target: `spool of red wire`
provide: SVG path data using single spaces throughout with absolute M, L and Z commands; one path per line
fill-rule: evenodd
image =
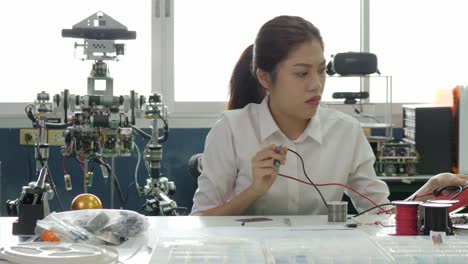
M 394 201 L 393 203 L 396 207 L 396 214 L 395 218 L 396 222 L 396 235 L 418 235 L 418 207 L 423 202 L 417 201 Z

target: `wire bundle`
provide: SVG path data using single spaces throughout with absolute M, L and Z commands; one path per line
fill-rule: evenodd
M 395 218 L 396 222 L 396 235 L 400 236 L 403 235 L 418 235 L 418 213 L 419 205 L 423 202 L 415 201 L 396 201 L 392 203 L 396 206 L 396 214 Z

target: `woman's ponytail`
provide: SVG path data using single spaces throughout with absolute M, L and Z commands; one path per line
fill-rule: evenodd
M 240 57 L 235 67 L 231 76 L 229 88 L 229 94 L 230 96 L 227 108 L 230 110 L 235 109 L 239 109 L 244 107 L 250 103 L 259 103 L 262 101 L 266 94 L 265 90 L 260 86 L 255 76 L 255 72 L 252 68 L 253 52 L 253 45 L 249 45 L 244 51 Z

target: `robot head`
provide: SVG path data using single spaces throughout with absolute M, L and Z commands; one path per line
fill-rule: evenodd
M 115 60 L 120 55 L 124 55 L 124 44 L 115 43 L 114 40 L 121 40 L 136 39 L 136 31 L 129 31 L 126 26 L 123 25 L 103 12 L 96 12 L 96 13 L 76 24 L 70 29 L 62 29 L 62 37 L 79 38 L 85 39 L 83 44 L 75 44 L 75 48 L 79 47 L 83 47 L 84 60 Z

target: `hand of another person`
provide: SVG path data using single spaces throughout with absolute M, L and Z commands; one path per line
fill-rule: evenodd
M 432 192 L 435 189 L 444 186 L 467 186 L 468 184 L 468 175 L 448 173 L 440 173 L 430 178 L 425 185 L 420 188 L 413 196 L 416 195 L 420 195 Z
M 464 186 L 468 185 L 468 175 L 459 174 L 445 173 L 440 173 L 430 178 L 428 182 L 427 183 L 429 190 L 427 191 L 430 191 L 436 188 L 443 186 Z
M 279 170 L 279 166 L 275 166 L 275 160 L 279 160 L 280 164 L 284 164 L 286 160 L 287 147 L 283 147 L 276 153 L 276 145 L 270 145 L 257 152 L 255 156 L 252 159 L 252 169 L 253 181 L 251 187 L 253 191 L 259 195 L 262 195 L 267 192 L 275 180 L 277 176 Z

